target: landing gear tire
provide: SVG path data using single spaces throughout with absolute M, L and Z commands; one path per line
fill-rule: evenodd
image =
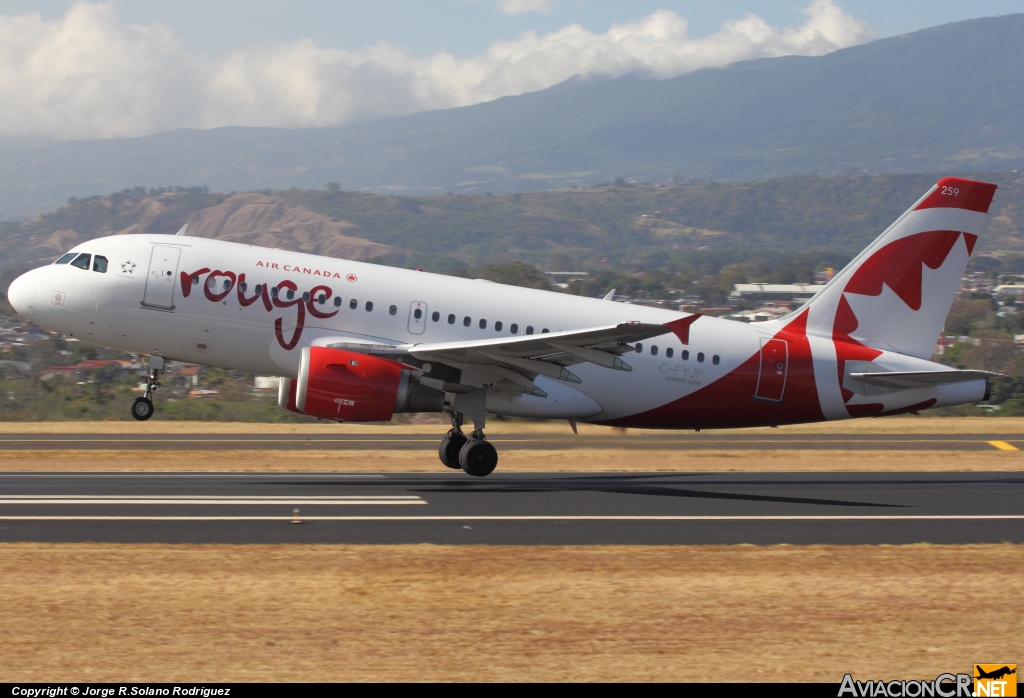
M 132 405 L 131 412 L 132 416 L 137 420 L 142 421 L 148 420 L 154 413 L 154 407 L 151 400 L 145 397 L 137 397 Z
M 496 449 L 487 441 L 481 439 L 468 441 L 459 452 L 459 463 L 462 469 L 469 475 L 477 477 L 484 477 L 493 472 L 498 462 L 498 455 Z
M 457 470 L 462 468 L 460 461 L 460 452 L 468 440 L 466 436 L 460 432 L 455 434 L 450 432 L 442 438 L 439 450 L 439 456 L 441 461 L 446 467 Z

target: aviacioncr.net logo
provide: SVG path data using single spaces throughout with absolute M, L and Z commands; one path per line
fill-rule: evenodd
M 849 696 L 856 698 L 882 697 L 897 698 L 973 698 L 972 676 L 966 673 L 960 674 L 943 673 L 931 681 L 909 680 L 879 680 L 857 681 L 848 672 L 843 678 L 838 697 Z

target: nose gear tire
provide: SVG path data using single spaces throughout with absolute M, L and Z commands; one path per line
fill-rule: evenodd
M 147 420 L 154 414 L 154 407 L 152 401 L 144 397 L 140 397 L 135 399 L 131 409 L 131 414 L 136 420 L 143 421 Z

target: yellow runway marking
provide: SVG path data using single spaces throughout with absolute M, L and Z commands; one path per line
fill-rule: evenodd
M 987 442 L 997 449 L 1005 451 L 1019 451 L 1019 448 L 1005 441 L 997 440 L 989 441 Z

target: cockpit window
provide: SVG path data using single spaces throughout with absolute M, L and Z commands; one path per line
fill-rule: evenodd
M 95 255 L 93 262 L 93 271 L 102 273 L 106 273 L 108 265 L 108 261 L 106 257 L 98 255 Z
M 71 263 L 71 265 L 79 268 L 84 270 L 88 270 L 90 266 L 91 255 L 86 253 L 82 253 L 77 256 Z
M 64 255 L 54 262 L 57 264 L 68 264 L 71 260 L 75 258 L 78 253 L 71 252 Z

